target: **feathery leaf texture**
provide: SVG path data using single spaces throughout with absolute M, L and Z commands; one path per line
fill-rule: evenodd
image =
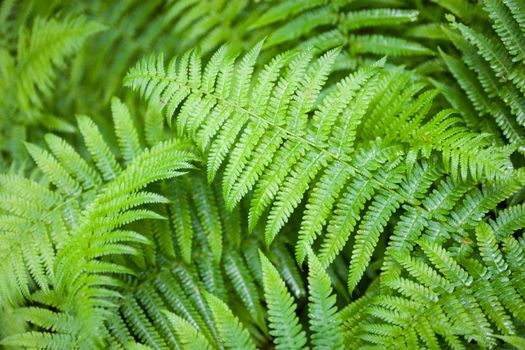
M 525 119 L 525 2 L 521 0 L 435 0 L 428 2 L 409 0 L 290 0 L 260 1 L 238 0 L 64 1 L 5 0 L 0 3 L 0 241 L 0 346 L 10 349 L 418 349 L 523 348 L 525 336 L 525 152 L 523 146 Z
M 207 160 L 209 180 L 213 180 L 220 169 L 224 169 L 223 192 L 228 208 L 232 208 L 252 189 L 249 226 L 253 229 L 266 210 L 265 242 L 270 245 L 305 196 L 307 203 L 297 246 L 297 260 L 302 263 L 307 250 L 327 225 L 327 233 L 321 245 L 321 261 L 326 267 L 343 250 L 358 220 L 362 217 L 354 247 L 348 283 L 351 290 L 356 286 L 369 262 L 380 235 L 389 220 L 404 202 L 412 202 L 410 191 L 427 191 L 429 179 L 420 185 L 402 181 L 414 160 L 440 157 L 445 171 L 458 180 L 506 179 L 514 173 L 510 158 L 513 148 L 496 146 L 462 126 L 460 120 L 450 117 L 451 111 L 443 111 L 425 121 L 426 114 L 436 93 L 430 90 L 416 95 L 424 85 L 393 87 L 403 98 L 391 95 L 393 106 L 385 111 L 381 102 L 385 94 L 379 89 L 385 84 L 392 84 L 399 76 L 377 65 L 360 69 L 337 84 L 333 90 L 319 97 L 338 51 L 333 50 L 315 60 L 309 50 L 283 53 L 275 58 L 260 72 L 247 96 L 239 99 L 238 87 L 251 80 L 252 69 L 246 69 L 245 64 L 252 65 L 262 42 L 235 64 L 226 47 L 219 49 L 200 75 L 201 62 L 196 51 L 189 52 L 165 66 L 162 56 L 145 59 L 128 73 L 125 83 L 165 110 L 168 123 L 176 116 L 174 126 L 178 135 L 191 137 L 198 144 Z M 357 132 L 367 111 L 376 117 L 376 124 L 386 123 L 383 130 L 370 130 L 370 134 L 385 140 L 370 143 L 357 138 Z M 375 201 L 362 213 L 365 204 L 375 192 Z M 487 155 L 481 159 L 472 147 L 477 147 Z M 410 79 L 409 73 L 400 74 Z M 346 195 L 332 197 L 341 192 Z

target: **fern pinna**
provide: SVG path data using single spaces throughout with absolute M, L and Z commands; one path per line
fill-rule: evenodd
M 525 348 L 525 224 L 523 156 L 523 5 L 521 0 L 350 1 L 300 0 L 256 1 L 239 0 L 63 1 L 4 0 L 0 6 L 0 143 L 0 345 L 7 349 L 495 349 Z

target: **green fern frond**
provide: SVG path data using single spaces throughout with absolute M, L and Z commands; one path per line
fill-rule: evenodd
M 313 333 L 311 339 L 315 349 L 343 349 L 343 342 L 341 328 L 341 321 L 337 312 L 336 301 L 331 286 L 331 281 L 316 256 L 311 251 L 308 256 L 309 265 L 309 313 L 310 331 Z
M 104 27 L 98 23 L 86 21 L 84 17 L 68 18 L 63 21 L 52 19 L 47 20 L 40 18 L 36 19 L 31 29 L 31 33 L 23 32 L 19 36 L 17 56 L 16 83 L 16 97 L 19 108 L 23 111 L 29 111 L 33 108 L 43 106 L 39 94 L 46 96 L 50 95 L 55 75 L 54 67 L 63 68 L 65 57 L 78 50 L 87 37 L 101 31 Z
M 494 1 L 484 1 L 482 10 L 476 12 L 475 16 L 487 16 L 490 22 L 485 26 L 472 24 L 468 25 L 452 20 L 452 27 L 458 31 L 452 32 L 447 30 L 448 35 L 454 44 L 461 52 L 468 68 L 456 59 L 444 53 L 441 54 L 449 69 L 474 105 L 479 113 L 490 115 L 496 122 L 506 139 L 513 143 L 522 143 L 523 137 L 523 83 L 522 78 L 524 67 L 522 58 L 524 46 L 523 33 L 519 23 L 520 17 L 516 11 L 516 4 Z M 458 16 L 462 19 L 472 16 L 474 13 L 459 11 Z
M 167 313 L 168 317 L 173 325 L 174 329 L 176 329 L 179 335 L 182 340 L 183 349 L 193 350 L 202 349 L 204 350 L 211 349 L 211 347 L 208 342 L 189 322 L 178 316 L 172 313 Z
M 525 137 L 525 20 L 523 0 L 434 0 L 430 2 L 399 0 L 294 0 L 260 1 L 238 0 L 65 1 L 5 0 L 0 3 L 0 191 L 0 346 L 10 349 L 306 349 L 419 349 L 520 348 L 525 332 L 525 182 L 523 141 Z
M 264 318 L 260 304 L 260 300 L 256 285 L 242 258 L 235 253 L 230 253 L 225 256 L 225 262 L 224 267 L 226 274 L 230 280 L 236 292 L 239 296 L 246 308 L 259 325 L 264 326 Z
M 249 227 L 253 228 L 264 212 L 268 213 L 265 222 L 265 241 L 269 246 L 288 221 L 305 196 L 307 203 L 302 222 L 310 231 L 300 230 L 296 251 L 298 261 L 302 262 L 307 248 L 312 246 L 323 227 L 327 225 L 327 234 L 321 245 L 320 261 L 326 266 L 331 263 L 347 243 L 358 220 L 362 217 L 353 248 L 348 279 L 349 289 L 353 290 L 360 280 L 385 227 L 404 202 L 412 203 L 412 191 L 422 197 L 435 177 L 424 185 L 405 183 L 413 188 L 397 188 L 416 162 L 440 154 L 445 170 L 455 179 L 483 181 L 510 178 L 513 173 L 510 155 L 512 148 L 495 146 L 459 125 L 459 119 L 449 118 L 450 111 L 444 111 L 427 120 L 426 115 L 436 94 L 434 90 L 415 95 L 423 85 L 408 87 L 393 82 L 401 76 L 376 66 L 362 68 L 339 83 L 317 103 L 312 104 L 318 97 L 312 96 L 299 116 L 294 103 L 304 100 L 305 83 L 311 80 L 309 63 L 312 59 L 311 51 L 284 54 L 277 57 L 262 70 L 249 98 L 238 104 L 232 79 L 237 67 L 242 68 L 247 60 L 252 62 L 257 46 L 236 66 L 223 48 L 213 56 L 202 77 L 194 76 L 190 85 L 186 79 L 197 71 L 190 68 L 200 66 L 195 51 L 174 60 L 165 69 L 162 57 L 146 59 L 129 72 L 126 83 L 143 94 L 154 103 L 164 107 L 168 121 L 180 106 L 177 122 L 178 134 L 195 137 L 203 153 L 207 155 L 209 180 L 213 179 L 224 162 L 223 193 L 228 207 L 232 208 L 249 189 L 253 190 Z M 366 131 L 389 140 L 374 151 L 383 156 L 372 162 L 372 154 L 358 153 L 368 145 L 356 137 L 363 117 L 371 108 L 375 119 L 389 126 L 385 129 L 374 128 Z M 321 85 L 332 65 L 335 52 L 329 52 L 312 63 L 320 80 L 309 93 L 321 91 Z M 389 84 L 393 87 L 389 97 L 396 101 L 386 111 L 381 103 L 386 96 L 378 91 L 381 84 Z M 211 106 L 192 120 L 185 106 L 196 103 Z M 406 155 L 406 164 L 397 164 L 402 159 L 404 142 L 412 147 Z M 479 147 L 487 155 L 481 159 L 472 147 Z M 324 208 L 312 206 L 322 197 Z M 365 210 L 364 205 L 373 195 L 375 199 Z M 336 182 L 331 188 L 324 174 Z M 378 168 L 388 163 L 388 173 Z M 211 245 L 212 249 L 220 249 L 219 241 Z M 248 80 L 252 74 L 250 68 L 245 74 Z M 339 179 L 332 175 L 333 171 L 342 175 Z M 344 194 L 337 198 L 331 197 L 340 192 Z M 335 208 L 334 215 L 330 215 L 330 208 Z M 351 112 L 345 112 L 351 106 Z
M 21 192 L 22 198 L 31 199 L 32 206 L 46 211 L 37 218 L 15 219 L 27 209 L 27 204 L 12 202 L 12 216 L 4 215 L 3 225 L 7 231 L 25 238 L 31 232 L 31 245 L 24 244 L 17 248 L 16 236 L 3 235 L 5 249 L 10 246 L 10 254 L 15 259 L 27 258 L 17 262 L 18 267 L 8 275 L 15 277 L 11 292 L 16 291 L 29 297 L 33 279 L 42 290 L 31 296 L 42 304 L 57 307 L 53 298 L 61 295 L 62 300 L 58 306 L 60 314 L 43 319 L 48 309 L 41 307 L 29 309 L 24 318 L 32 323 L 54 331 L 50 333 L 31 332 L 12 336 L 5 339 L 5 345 L 46 346 L 56 340 L 56 348 L 75 348 L 74 340 L 81 332 L 87 336 L 84 346 L 89 349 L 99 343 L 97 334 L 112 302 L 104 299 L 120 295 L 113 288 L 120 288 L 123 283 L 111 275 L 134 273 L 131 269 L 116 263 L 100 261 L 103 257 L 140 253 L 133 245 L 149 243 L 144 236 L 134 232 L 120 229 L 123 225 L 142 219 L 159 219 L 159 215 L 150 210 L 135 208 L 146 203 L 166 203 L 165 197 L 141 189 L 152 182 L 179 175 L 181 169 L 189 169 L 195 157 L 177 142 L 167 141 L 140 152 L 112 181 L 102 185 L 98 173 L 69 146 L 65 142 L 54 136 L 48 136 L 47 140 L 58 159 L 34 145 L 28 145 L 28 149 L 41 170 L 57 187 L 56 191 L 51 191 L 45 186 L 26 180 L 10 176 L 4 178 L 3 185 L 12 185 L 2 190 L 2 196 L 9 200 L 11 191 Z M 93 155 L 102 159 L 115 159 L 108 147 L 100 144 L 101 136 L 92 122 L 86 117 L 80 120 L 87 139 L 95 149 Z M 69 318 L 78 325 L 68 328 L 60 323 L 63 318 Z M 89 190 L 94 184 L 99 191 L 94 197 Z M 9 295 L 2 302 L 14 302 L 15 295 Z M 88 184 L 86 192 L 82 193 L 80 183 Z
M 245 328 L 244 329 L 239 321 L 231 312 L 226 304 L 218 298 L 210 294 L 206 294 L 206 299 L 211 309 L 218 328 L 219 333 L 225 347 L 229 349 L 255 349 L 255 346 L 251 340 L 249 334 Z
M 295 314 L 296 306 L 278 272 L 265 255 L 261 252 L 259 253 L 262 267 L 265 297 L 268 306 L 270 334 L 275 337 L 274 343 L 277 349 L 302 349 L 306 344 L 306 336 Z

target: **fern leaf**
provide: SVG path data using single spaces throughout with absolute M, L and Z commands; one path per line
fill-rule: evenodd
M 509 11 L 502 2 L 494 1 L 486 1 L 484 4 L 484 8 L 494 22 L 493 26 L 496 32 L 511 55 L 514 56 L 512 60 L 515 62 L 518 61 L 525 61 L 525 39 L 522 34 L 523 34 L 520 30 L 519 25 L 514 19 Z
M 289 290 L 295 298 L 299 299 L 306 295 L 306 291 L 304 285 L 301 273 L 287 246 L 281 242 L 277 242 L 272 249 L 272 259 L 275 259 L 275 264 L 282 278 L 287 285 Z
M 112 111 L 115 127 L 115 131 L 123 157 L 126 163 L 129 163 L 133 158 L 139 154 L 142 149 L 139 141 L 138 134 L 133 124 L 133 122 L 130 116 L 129 111 L 125 104 L 121 102 L 118 98 L 113 98 L 111 104 Z
M 278 272 L 265 255 L 261 252 L 259 252 L 263 272 L 264 292 L 268 307 L 270 330 L 270 334 L 275 337 L 276 349 L 303 349 L 306 344 L 306 336 L 295 314 L 296 306 L 284 283 L 280 277 Z
M 384 8 L 380 8 L 376 9 L 370 9 L 345 13 L 344 19 L 341 23 L 342 28 L 346 30 L 352 30 L 369 27 L 378 26 L 384 26 L 416 21 L 419 11 Z
M 130 322 L 132 327 L 141 340 L 151 346 L 155 349 L 166 348 L 167 346 L 158 332 L 148 319 L 143 310 L 138 305 L 136 300 L 132 298 L 128 298 L 123 306 L 123 313 Z
M 345 184 L 350 172 L 340 162 L 333 162 L 325 171 L 313 190 L 308 202 L 301 225 L 298 241 L 296 247 L 296 259 L 301 266 L 307 254 L 307 248 L 311 246 L 316 238 L 320 233 L 328 215 L 336 199 L 335 197 L 341 190 Z
M 170 206 L 172 218 L 172 220 L 177 241 L 183 260 L 188 263 L 191 263 L 192 247 L 192 243 L 194 234 L 191 219 L 191 210 L 188 198 L 189 195 L 186 190 L 185 181 L 181 180 L 175 180 L 173 184 L 172 196 L 169 197 L 172 201 Z
M 104 29 L 102 25 L 89 21 L 82 17 L 73 17 L 62 20 L 37 18 L 34 22 L 31 32 L 20 35 L 18 45 L 18 54 L 16 98 L 21 110 L 30 110 L 32 105 L 42 107 L 42 102 L 39 96 L 39 92 L 46 96 L 50 96 L 55 76 L 54 67 L 63 67 L 65 58 L 76 51 L 88 37 Z
M 274 205 L 268 216 L 268 222 L 265 231 L 265 240 L 267 245 L 270 245 L 273 240 L 299 202 L 309 183 L 323 165 L 327 156 L 322 154 L 318 154 L 302 159 L 292 171 L 288 180 L 278 194 Z
M 110 181 L 116 178 L 116 177 L 121 171 L 121 167 L 117 162 L 114 155 L 111 151 L 97 127 L 92 120 L 85 116 L 79 116 L 78 119 L 79 128 L 85 141 L 86 145 L 103 177 L 106 181 Z
M 343 349 L 343 340 L 341 336 L 341 321 L 337 312 L 336 303 L 336 299 L 331 287 L 331 280 L 314 254 L 311 251 L 308 255 L 309 269 L 309 273 L 308 277 L 309 283 L 309 308 L 310 328 L 312 332 L 312 342 L 315 349 Z
M 68 173 L 72 175 L 82 183 L 84 190 L 88 190 L 94 188 L 96 188 L 102 184 L 102 180 L 98 172 L 91 167 L 74 149 L 73 147 L 57 136 L 52 134 L 47 134 L 45 137 L 46 142 L 54 155 L 60 163 L 67 171 Z
M 183 349 L 194 350 L 200 349 L 207 350 L 212 349 L 212 348 L 204 336 L 187 321 L 173 313 L 167 313 L 168 318 L 171 322 L 179 337 L 183 346 Z
M 356 167 L 367 169 L 367 176 L 359 175 L 350 181 L 347 188 L 341 195 L 335 205 L 334 214 L 329 223 L 328 222 L 327 234 L 321 245 L 320 254 L 319 258 L 324 266 L 329 265 L 343 248 L 361 215 L 361 211 L 364 207 L 365 202 L 370 199 L 376 189 L 378 182 L 373 180 L 373 176 L 378 176 L 372 172 L 379 167 L 390 158 L 397 158 L 397 150 L 391 148 L 381 147 L 381 144 L 375 144 L 370 150 L 364 151 L 356 157 Z
M 275 156 L 275 161 L 270 164 L 268 171 L 265 172 L 255 188 L 253 197 L 251 203 L 249 217 L 249 226 L 250 230 L 254 229 L 261 216 L 277 194 L 278 190 L 294 163 L 300 159 L 304 154 L 306 150 L 305 146 L 298 142 L 289 141 L 284 144 L 281 150 L 279 150 Z
M 44 150 L 35 145 L 27 144 L 26 146 L 29 152 L 39 167 L 59 189 L 67 195 L 78 194 L 80 191 L 80 184 L 72 178 L 70 174 L 66 170 L 54 157 Z
M 396 190 L 395 186 L 391 188 L 386 187 L 386 189 L 379 191 L 362 221 L 355 239 L 355 243 L 350 264 L 348 280 L 348 287 L 350 292 L 352 292 L 361 278 L 369 262 L 378 239 L 382 228 L 387 224 L 387 218 L 399 207 L 400 197 L 394 192 L 390 192 Z M 395 175 L 389 175 L 384 177 L 384 183 L 393 185 L 395 184 Z
M 299 13 L 322 4 L 326 1 L 322 0 L 316 0 L 306 3 L 300 1 L 294 0 L 287 0 L 271 8 L 261 16 L 257 20 L 256 22 L 251 25 L 251 28 L 256 28 L 276 22 L 281 20 L 292 15 Z
M 232 252 L 226 255 L 225 258 L 224 270 L 231 281 L 233 286 L 246 308 L 258 323 L 264 325 L 264 320 L 260 304 L 259 296 L 255 285 L 249 271 L 248 271 L 244 262 L 237 254 Z
M 431 55 L 435 54 L 431 50 L 416 42 L 412 42 L 404 39 L 381 35 L 352 35 L 349 39 L 350 50 L 352 54 L 366 53 L 370 53 L 378 55 L 408 56 L 415 55 Z
M 210 188 L 205 185 L 200 178 L 194 178 L 193 181 L 195 192 L 195 200 L 198 214 L 200 217 L 208 237 L 208 240 L 216 262 L 218 262 L 221 258 L 223 247 L 222 238 L 222 226 L 218 211 L 217 204 L 213 195 L 210 190 Z
M 183 317 L 186 322 L 199 332 L 200 335 L 205 339 L 207 344 L 213 338 L 208 329 L 202 315 L 199 312 L 196 307 L 182 290 L 176 279 L 169 273 L 164 272 L 157 277 L 154 282 L 156 288 L 165 300 L 167 301 L 166 306 L 168 307 L 182 317 Z M 185 336 L 177 333 L 184 347 L 185 340 Z
M 213 295 L 208 293 L 205 296 L 212 311 L 215 320 L 216 320 L 219 333 L 226 348 L 231 349 L 256 349 L 247 330 L 242 325 L 238 319 L 233 314 L 226 304 L 221 300 Z

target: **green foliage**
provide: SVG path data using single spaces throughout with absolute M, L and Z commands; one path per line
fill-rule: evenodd
M 66 121 L 62 120 L 46 109 L 43 105 L 52 97 L 58 69 L 64 68 L 67 57 L 78 51 L 85 40 L 105 27 L 93 21 L 88 21 L 82 16 L 73 16 L 62 19 L 36 17 L 30 25 L 20 24 L 18 28 L 11 28 L 17 33 L 17 37 L 9 38 L 6 34 L 6 41 L 0 49 L 0 61 L 2 67 L 0 71 L 0 92 L 3 97 L 0 107 L 2 125 L 0 129 L 0 151 L 8 152 L 15 158 L 20 156 L 22 146 L 18 137 L 34 130 L 27 130 L 27 125 L 39 123 L 50 129 L 70 132 L 75 128 Z M 3 27 L 17 25 L 9 22 L 10 6 L 14 5 L 7 2 L 2 9 L 4 20 Z
M 454 17 L 450 16 L 452 30 L 447 31 L 450 39 L 463 56 L 457 58 L 442 52 L 441 55 L 448 68 L 468 97 L 478 114 L 491 118 L 508 142 L 523 144 L 524 126 L 523 114 L 524 70 L 523 52 L 525 32 L 523 27 L 519 25 L 520 18 L 516 10 L 516 3 L 512 1 L 505 3 L 501 1 L 483 1 L 482 14 L 489 17 L 489 22 L 482 25 L 467 25 L 456 21 Z M 465 12 L 461 12 L 457 14 L 461 20 Z
M 523 140 L 525 90 L 525 21 L 523 0 L 390 0 L 292 0 L 262 1 L 242 0 L 64 1 L 4 0 L 0 5 L 0 243 L 0 345 L 7 349 L 414 349 L 522 348 L 525 337 L 525 184 Z

